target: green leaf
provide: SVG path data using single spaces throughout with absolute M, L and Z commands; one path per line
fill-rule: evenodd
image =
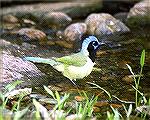
M 129 107 L 127 114 L 128 119 L 129 118 L 131 114 L 133 109 L 132 108 L 132 104 L 130 104 Z
M 143 50 L 141 55 L 140 64 L 142 68 L 144 66 L 145 58 L 145 50 Z
M 56 98 L 58 103 L 60 103 L 60 96 L 58 92 L 59 91 L 55 91 Z
M 27 113 L 28 109 L 28 107 L 26 107 L 26 108 L 20 111 L 15 112 L 14 119 L 15 120 L 20 120 L 21 118 L 22 117 Z
M 13 90 L 14 88 L 15 90 L 15 87 L 23 82 L 23 81 L 18 80 L 16 81 L 15 81 L 9 84 L 5 87 L 5 90 L 9 92 Z
M 3 103 L 5 99 L 5 97 L 1 91 L 0 92 L 0 98 L 2 101 Z
M 36 108 L 35 117 L 37 120 L 41 120 L 40 112 L 39 108 L 40 110 L 40 103 L 35 99 L 33 99 L 33 103 Z
M 50 95 L 55 99 L 56 99 L 54 94 L 48 87 L 44 86 L 44 88 L 49 95 Z

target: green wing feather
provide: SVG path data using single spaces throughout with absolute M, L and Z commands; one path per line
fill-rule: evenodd
M 58 62 L 60 62 L 66 65 L 71 65 L 80 67 L 81 66 L 85 65 L 87 61 L 87 56 L 86 56 L 81 53 L 77 53 L 75 54 L 71 54 L 73 55 L 65 56 L 60 58 L 56 58 L 54 59 Z

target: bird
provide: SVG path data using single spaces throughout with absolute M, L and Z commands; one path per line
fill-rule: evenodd
M 48 64 L 61 73 L 62 73 L 62 75 L 68 78 L 72 83 L 76 85 L 74 81 L 76 81 L 78 79 L 82 79 L 87 76 L 91 73 L 94 66 L 95 65 L 96 53 L 101 44 L 103 44 L 104 43 L 100 43 L 96 36 L 91 35 L 83 40 L 81 49 L 78 53 L 74 53 L 70 55 L 65 56 L 57 58 L 55 57 L 49 58 L 31 57 L 24 57 L 25 60 L 30 61 L 34 63 L 41 63 Z

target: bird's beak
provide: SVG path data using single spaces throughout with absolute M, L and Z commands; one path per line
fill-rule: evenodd
M 103 42 L 100 42 L 96 50 L 97 50 L 103 45 L 107 45 Z
M 106 45 L 104 42 L 100 42 L 102 43 L 99 43 L 99 46 Z

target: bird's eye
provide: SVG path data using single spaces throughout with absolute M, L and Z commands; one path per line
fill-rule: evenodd
M 92 44 L 93 46 L 97 46 L 98 44 L 98 42 L 93 42 Z

